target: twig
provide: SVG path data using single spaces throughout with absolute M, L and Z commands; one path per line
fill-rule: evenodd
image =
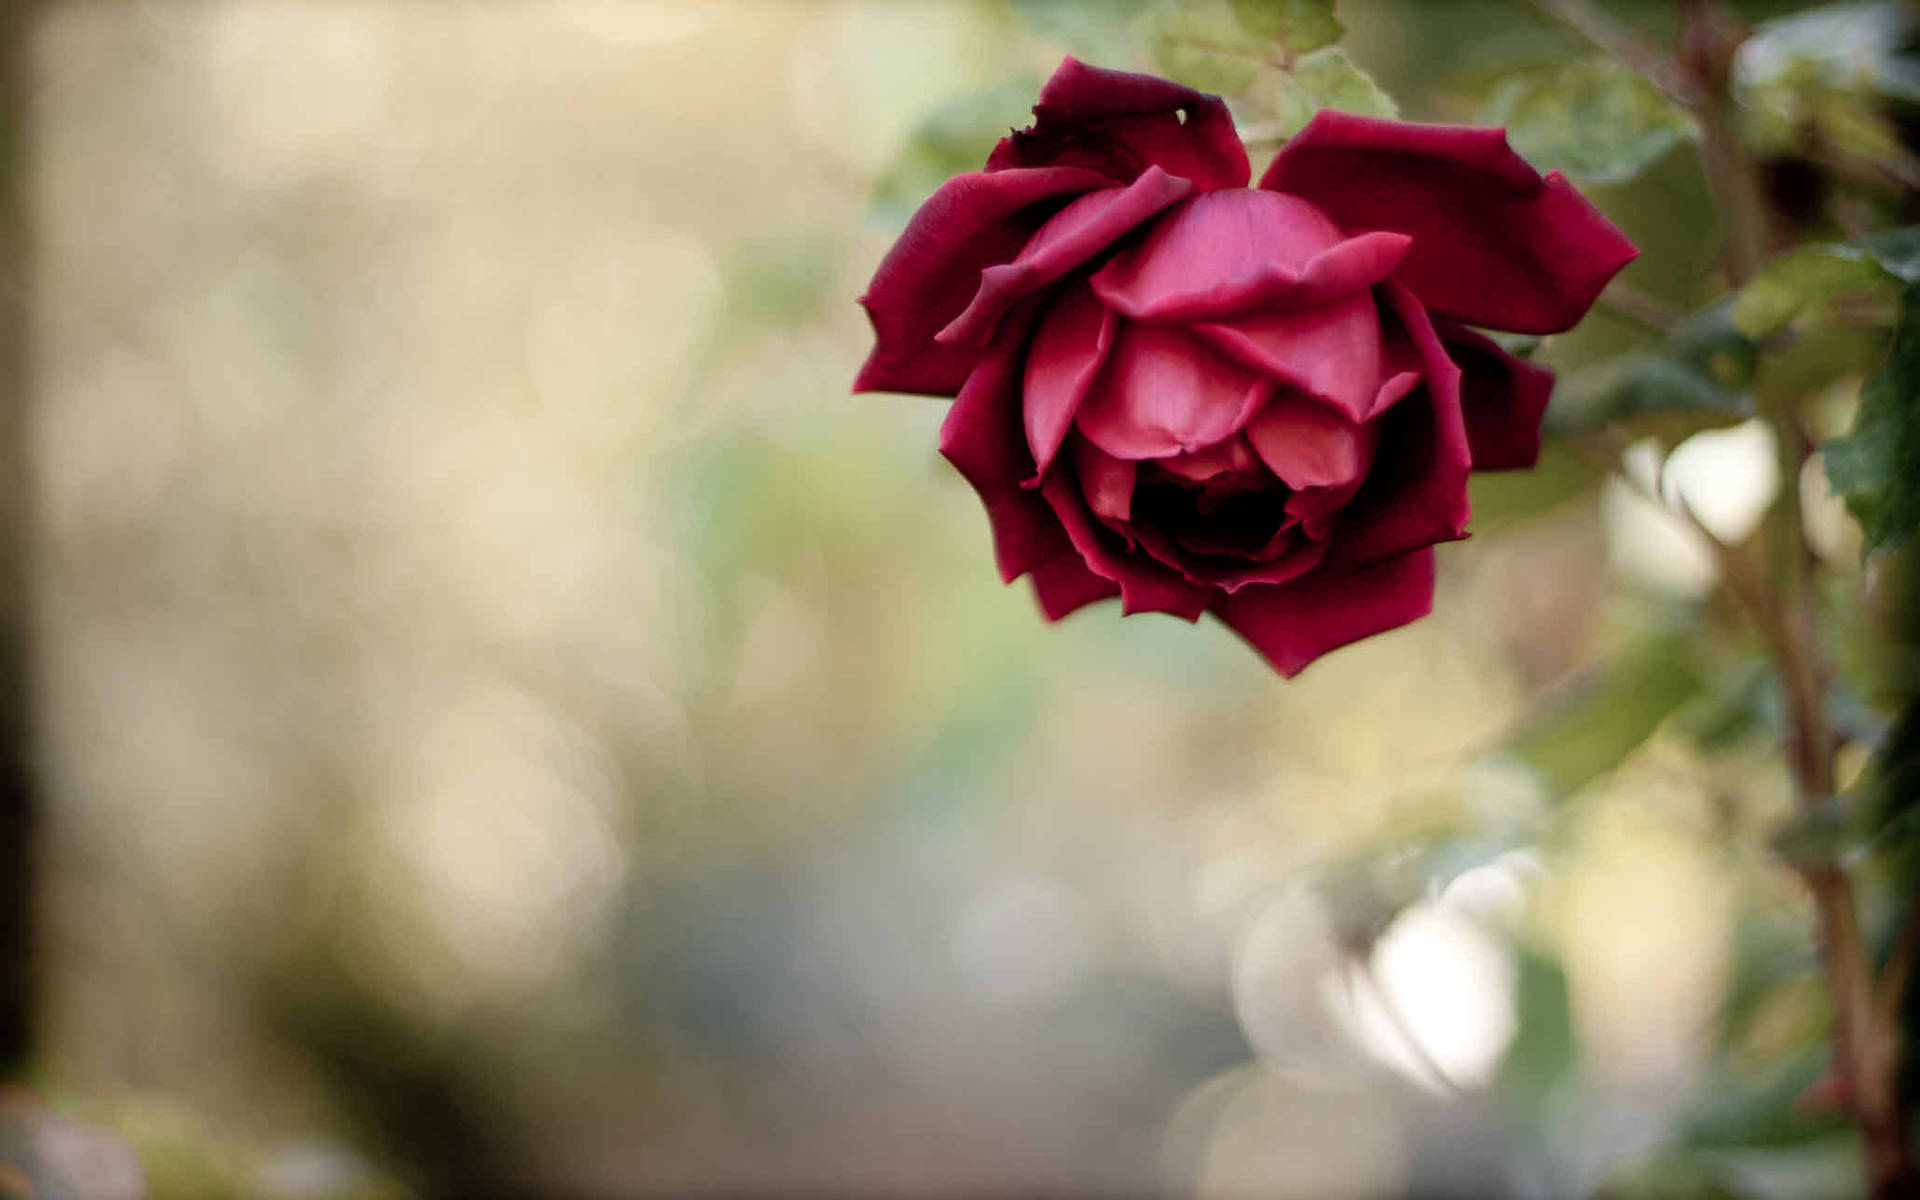
M 1644 35 L 1621 25 L 1587 0 L 1532 0 L 1535 7 L 1582 37 L 1596 48 L 1638 73 L 1672 102 L 1683 107 L 1692 107 L 1695 101 L 1686 76 L 1675 61 Z
M 1692 83 L 1689 105 L 1701 126 L 1700 156 L 1708 184 L 1726 227 L 1729 279 L 1735 288 L 1742 285 L 1754 275 L 1770 253 L 1772 244 L 1765 202 L 1756 169 L 1736 133 L 1729 89 L 1733 55 L 1741 39 L 1722 22 L 1715 0 L 1681 0 L 1681 66 Z
M 1671 333 L 1683 320 L 1683 314 L 1672 306 L 1640 289 L 1616 279 L 1607 285 L 1599 297 L 1600 306 L 1653 332 L 1663 334 Z
M 1920 958 L 1920 893 L 1911 898 L 1902 918 L 1896 939 L 1881 973 L 1876 998 L 1878 1014 L 1885 1027 L 1898 1029 L 1899 1009 L 1913 974 L 1916 958 Z

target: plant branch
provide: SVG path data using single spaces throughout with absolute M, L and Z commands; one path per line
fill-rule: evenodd
M 1671 102 L 1683 107 L 1692 107 L 1694 99 L 1688 80 L 1678 64 L 1655 43 L 1644 35 L 1619 23 L 1588 0 L 1532 0 L 1534 7 L 1580 36 L 1594 47 L 1642 76 Z
M 1840 862 L 1831 860 L 1797 867 L 1814 899 L 1821 959 L 1834 1012 L 1834 1065 L 1849 1107 L 1861 1130 L 1866 1148 L 1873 1200 L 1892 1200 L 1920 1193 L 1920 1182 L 1898 1090 L 1899 1030 L 1876 991 L 1873 966 L 1861 928 L 1853 882 Z M 1780 456 L 1781 490 L 1775 580 L 1780 633 L 1775 655 L 1786 699 L 1784 744 L 1798 804 L 1805 810 L 1829 803 L 1837 791 L 1835 756 L 1839 744 L 1826 709 L 1827 669 L 1821 660 L 1815 618 L 1817 560 L 1806 543 L 1799 482 L 1814 446 L 1789 405 L 1772 414 Z
M 1632 285 L 1615 278 L 1602 292 L 1598 302 L 1604 308 L 1652 332 L 1664 335 L 1673 332 L 1683 319 L 1683 314 L 1671 305 Z
M 1920 958 L 1920 892 L 1911 897 L 1903 915 L 1896 939 L 1881 973 L 1876 999 L 1879 1019 L 1889 1028 L 1898 1028 L 1899 1010 L 1913 974 L 1916 958 Z
M 1733 55 L 1743 37 L 1732 29 L 1715 0 L 1682 0 L 1680 66 L 1690 81 L 1688 103 L 1701 127 L 1700 155 L 1708 183 L 1726 229 L 1728 276 L 1735 288 L 1749 280 L 1771 252 L 1771 237 L 1766 206 L 1755 167 L 1736 134 L 1729 88 Z

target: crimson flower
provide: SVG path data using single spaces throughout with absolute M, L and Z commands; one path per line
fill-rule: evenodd
M 1285 145 L 1258 185 L 1223 101 L 1156 77 L 1093 68 L 1068 58 L 1041 91 L 1033 126 L 1001 141 L 982 170 L 946 182 L 914 215 L 862 297 L 878 339 L 854 389 L 955 396 L 939 446 L 984 500 L 1003 579 L 1029 576 L 1049 620 L 1117 594 L 1125 612 L 1213 613 L 1288 676 L 1331 649 L 1426 616 L 1433 602 L 1434 544 L 1466 536 L 1469 471 L 1528 467 L 1535 461 L 1552 372 L 1512 356 L 1471 326 L 1542 335 L 1571 328 L 1637 250 L 1557 173 L 1541 177 L 1509 148 L 1502 130 L 1396 122 L 1323 111 Z

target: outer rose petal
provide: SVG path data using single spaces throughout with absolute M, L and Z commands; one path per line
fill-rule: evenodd
M 1421 364 L 1425 390 L 1408 395 L 1380 419 L 1384 427 L 1367 484 L 1341 514 L 1331 533 L 1328 565 L 1343 569 L 1395 557 L 1422 546 L 1463 537 L 1470 513 L 1466 484 L 1472 463 L 1460 401 L 1460 371 L 1447 355 L 1419 302 L 1397 283 L 1387 282 L 1380 291 L 1401 328 L 1395 340 L 1404 339 Z M 1398 375 L 1387 387 L 1399 386 Z
M 1059 204 L 1079 194 L 1111 184 L 1103 175 L 1069 166 L 962 175 L 948 181 L 923 204 L 881 262 L 862 301 L 876 332 L 876 345 L 855 382 L 853 391 L 892 391 L 954 396 L 983 355 L 978 347 L 948 347 L 935 342 L 935 334 L 966 308 L 978 289 L 984 268 L 1012 260 Z
M 1055 512 L 1084 562 L 1094 573 L 1114 581 L 1119 586 L 1125 616 L 1144 611 L 1162 611 L 1194 622 L 1207 607 L 1211 590 L 1191 584 L 1169 568 L 1140 556 L 1117 551 L 1104 539 L 1113 535 L 1095 520 L 1078 493 L 1076 482 L 1057 473 L 1047 476 L 1041 486 L 1042 493 Z
M 1021 344 L 1031 321 L 1031 313 L 1024 310 L 969 377 L 940 428 L 940 450 L 978 492 L 986 508 L 993 533 L 997 567 L 1007 583 L 1071 548 L 1049 506 L 1018 483 L 1033 473 L 1033 463 L 1021 434 L 1020 391 Z
M 1033 588 L 1044 615 L 1050 621 L 1057 621 L 1088 604 L 1120 595 L 1119 586 L 1088 569 L 1076 551 L 1069 550 L 1034 567 L 1031 573 Z
M 1475 470 L 1504 470 L 1532 468 L 1540 450 L 1540 425 L 1556 380 L 1552 371 L 1507 353 L 1489 338 L 1452 322 L 1435 322 L 1436 331 L 1450 356 L 1462 370 L 1462 404 Z
M 1282 534 L 1276 537 L 1270 549 L 1273 557 L 1265 562 L 1206 552 L 1157 530 L 1143 528 L 1137 531 L 1141 545 L 1157 559 L 1168 564 L 1191 581 L 1229 592 L 1255 587 L 1286 583 L 1313 569 L 1325 557 L 1326 545 Z
M 1278 154 L 1259 186 L 1311 200 L 1349 232 L 1390 229 L 1415 239 L 1398 275 L 1423 302 L 1440 313 L 1472 324 L 1529 333 L 1559 332 L 1578 322 L 1610 278 L 1637 255 L 1637 249 L 1555 171 L 1543 179 L 1509 147 L 1502 129 L 1412 124 L 1322 110 Z
M 1192 191 L 1191 183 L 1151 166 L 1127 188 L 1109 188 L 1080 197 L 1042 225 L 1013 262 L 987 267 L 982 274 L 979 290 L 963 313 L 935 336 L 943 344 L 978 347 L 987 343 L 999 318 L 1020 299 L 1092 259 L 1117 240 Z
M 1431 612 L 1435 569 L 1433 548 L 1427 547 L 1342 575 L 1330 576 L 1322 569 L 1280 586 L 1251 586 L 1216 598 L 1210 610 L 1259 652 L 1284 676 L 1292 677 L 1318 657 L 1334 649 L 1417 620 Z
M 1158 77 L 1091 67 L 1068 56 L 1042 89 L 1033 126 L 1003 139 L 987 161 L 988 172 L 1021 167 L 1064 165 L 1092 168 L 1122 182 L 1130 182 L 1152 164 L 1205 189 L 1246 187 L 1251 167 L 1228 110 L 1218 96 L 1204 94 Z

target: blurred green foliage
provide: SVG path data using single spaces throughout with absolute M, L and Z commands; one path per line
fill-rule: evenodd
M 92 1108 L 144 1155 L 154 1196 L 293 1195 L 316 1174 L 342 1194 L 847 1192 L 1277 1194 L 1344 1150 L 1467 1196 L 1813 1197 L 1857 1183 L 1843 1121 L 1807 1099 L 1824 1072 L 1826 1026 L 1800 892 L 1764 846 L 1778 832 L 1860 859 L 1880 947 L 1914 881 L 1915 644 L 1900 535 L 1916 518 L 1914 304 L 1888 354 L 1893 287 L 1920 277 L 1909 169 L 1916 92 L 1897 7 L 1753 3 L 1740 117 L 1780 213 L 1781 255 L 1737 295 L 1729 286 L 1689 121 L 1534 5 L 1508 0 L 877 0 L 865 4 L 507 8 L 71 7 L 45 36 L 43 260 L 49 771 L 62 797 L 52 983 L 65 1019 L 44 1057 L 52 1094 L 169 1099 Z M 1258 155 L 1324 108 L 1428 120 L 1499 119 L 1535 165 L 1570 173 L 1646 252 L 1623 278 L 1650 303 L 1517 348 L 1561 373 L 1539 468 L 1473 480 L 1474 540 L 1449 550 L 1434 618 L 1279 685 L 1222 629 L 1091 611 L 1051 630 L 993 575 L 984 522 L 934 452 L 939 404 L 843 395 L 868 336 L 851 301 L 894 230 L 948 176 L 978 168 L 1065 52 L 1222 91 Z M 1793 826 L 1774 751 L 1781 690 L 1744 615 L 1706 579 L 1684 595 L 1633 566 L 1645 543 L 1595 459 L 1789 412 L 1826 445 L 1827 479 L 1867 525 L 1868 569 L 1815 473 L 1780 484 L 1733 540 L 1756 558 L 1784 527 L 1783 489 L 1804 491 L 1824 573 L 1822 634 L 1840 650 L 1831 701 L 1853 777 L 1830 830 Z M 1389 977 L 1396 945 L 1426 949 L 1399 1000 L 1416 1036 L 1480 1031 L 1462 1096 L 1436 1098 L 1388 1013 L 1353 1003 L 1356 963 Z M 1659 46 L 1676 32 L 1667 0 L 1619 0 L 1604 11 Z M 1713 479 L 1731 491 L 1761 472 L 1745 457 Z

